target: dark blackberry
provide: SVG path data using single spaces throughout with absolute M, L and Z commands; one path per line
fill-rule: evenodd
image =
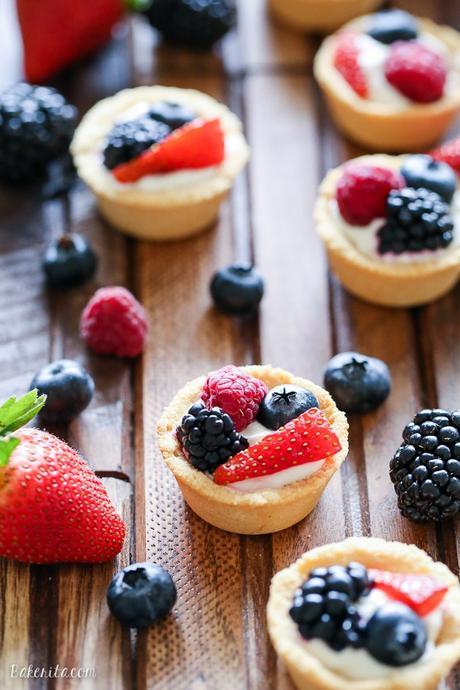
M 300 634 L 306 639 L 321 639 L 337 652 L 349 646 L 356 648 L 364 647 L 365 641 L 365 627 L 354 604 L 361 597 L 370 591 L 372 584 L 366 568 L 360 564 L 351 562 L 348 566 L 332 566 L 328 568 L 318 568 L 310 572 L 309 577 L 295 593 L 289 613 L 298 626 Z
M 148 18 L 152 26 L 160 31 L 167 40 L 192 47 L 209 48 L 220 39 L 236 24 L 236 12 L 234 0 L 154 0 L 147 12 Z
M 185 105 L 172 102 L 161 101 L 151 106 L 148 112 L 148 117 L 168 125 L 171 130 L 177 129 L 197 118 L 197 114 Z
M 163 122 L 150 118 L 148 114 L 144 117 L 117 123 L 108 134 L 105 147 L 103 152 L 104 164 L 110 170 L 137 157 L 146 150 L 163 139 L 171 132 L 171 128 Z
M 202 471 L 212 472 L 231 457 L 250 446 L 247 439 L 236 431 L 231 417 L 218 407 L 207 409 L 203 403 L 197 402 L 189 410 L 182 420 L 177 430 L 178 438 L 193 466 Z
M 59 92 L 51 88 L 20 83 L 3 91 L 0 95 L 0 181 L 10 184 L 19 184 L 29 182 L 39 177 L 44 173 L 49 162 L 62 154 L 67 150 L 75 128 L 77 117 L 77 109 L 68 103 Z
M 403 431 L 403 442 L 396 452 L 390 463 L 390 476 L 395 488 L 401 513 L 407 518 L 415 522 L 437 522 L 454 517 L 460 512 L 460 409 L 451 413 L 440 409 L 427 409 L 419 412 Z
M 404 252 L 420 252 L 426 250 L 432 251 L 449 246 L 453 239 L 453 220 L 449 213 L 449 206 L 437 193 L 424 188 L 406 187 L 400 190 L 392 190 L 388 197 L 386 206 L 387 214 L 387 221 L 378 233 L 378 250 L 380 254 L 391 253 L 400 254 Z

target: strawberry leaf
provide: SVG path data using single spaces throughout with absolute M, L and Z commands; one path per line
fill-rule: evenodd
M 13 396 L 6 401 L 0 408 L 0 436 L 5 436 L 15 431 L 23 426 L 33 419 L 43 407 L 46 401 L 46 395 L 38 395 L 37 389 L 33 389 L 23 396 L 19 398 Z
M 20 440 L 14 437 L 10 437 L 6 439 L 0 438 L 0 468 L 6 466 L 8 463 L 9 458 L 14 449 L 20 444 Z

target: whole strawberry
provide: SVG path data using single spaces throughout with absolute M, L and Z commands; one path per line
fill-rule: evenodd
M 0 407 L 0 556 L 29 563 L 87 562 L 96 563 L 111 560 L 121 551 L 125 536 L 125 525 L 112 503 L 101 481 L 78 454 L 65 443 L 51 434 L 32 428 L 20 429 L 39 412 L 46 400 L 45 396 L 38 397 L 35 389 L 18 399 L 12 397 Z
M 123 357 L 137 357 L 142 351 L 144 346 L 148 328 L 147 314 L 142 306 L 128 290 L 122 287 L 107 287 L 97 290 L 82 312 L 80 322 L 80 333 L 90 349 L 99 354 Z

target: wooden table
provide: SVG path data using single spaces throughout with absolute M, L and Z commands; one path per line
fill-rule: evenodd
M 38 194 L 5 191 L 1 194 L 0 391 L 3 397 L 26 390 L 35 369 L 62 355 L 83 360 L 96 380 L 97 392 L 90 408 L 67 428 L 55 430 L 83 453 L 103 481 L 130 527 L 125 549 L 116 565 L 30 567 L 0 560 L 0 689 L 91 690 L 292 690 L 292 686 L 270 645 L 265 626 L 265 609 L 271 575 L 311 547 L 352 535 L 373 535 L 415 543 L 458 571 L 458 525 L 415 526 L 400 517 L 388 473 L 388 461 L 398 445 L 403 425 L 421 405 L 459 406 L 458 365 L 460 358 L 459 290 L 428 308 L 398 311 L 370 306 L 348 296 L 328 271 L 323 249 L 313 231 L 312 208 L 318 183 L 327 169 L 357 152 L 335 132 L 310 72 L 316 43 L 274 25 L 265 15 L 264 0 L 240 0 L 239 29 L 225 40 L 220 52 L 205 56 L 163 48 L 143 21 L 137 18 L 100 54 L 72 71 L 57 84 L 84 111 L 96 101 L 128 85 L 160 83 L 199 88 L 225 101 L 243 118 L 253 154 L 249 169 L 239 180 L 215 230 L 178 244 L 150 244 L 131 241 L 107 227 L 98 217 L 91 194 L 80 184 L 67 199 L 41 202 Z M 272 536 L 240 537 L 211 528 L 188 510 L 158 451 L 155 439 L 156 418 L 178 388 L 190 378 L 226 363 L 273 363 L 321 383 L 325 364 L 333 352 L 351 349 L 382 358 L 390 365 L 395 385 L 389 401 L 374 414 L 350 419 L 351 453 L 312 515 L 294 528 Z M 78 336 L 78 319 L 83 306 L 97 285 L 124 284 L 134 290 L 151 314 L 151 336 L 144 357 L 134 364 L 87 354 Z M 109 615 L 104 594 L 115 568 L 143 559 L 159 562 L 173 573 L 180 595 L 173 615 L 166 622 L 138 635 L 126 633 Z M 96 282 L 62 294 L 45 290 L 39 257 L 44 245 L 66 228 L 87 234 L 102 258 Z M 235 259 L 254 258 L 267 280 L 267 292 L 258 319 L 229 319 L 213 311 L 207 288 L 214 269 Z M 96 679 L 11 679 L 11 666 L 55 667 L 95 669 Z M 460 10 L 452 0 L 407 0 L 399 5 L 460 27 Z M 449 690 L 460 689 L 460 674 L 450 680 Z

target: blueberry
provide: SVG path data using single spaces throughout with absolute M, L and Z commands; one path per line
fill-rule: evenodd
M 447 203 L 451 202 L 456 189 L 456 177 L 455 173 L 451 167 L 443 162 L 435 160 L 430 156 L 425 154 L 416 154 L 407 157 L 401 168 L 401 173 L 410 187 L 419 188 L 424 188 L 438 193 Z
M 97 256 L 87 239 L 76 233 L 63 235 L 49 244 L 44 254 L 42 263 L 47 281 L 51 286 L 68 287 L 79 285 L 92 278 L 97 266 Z
M 340 409 L 349 412 L 365 413 L 376 409 L 388 396 L 391 386 L 391 378 L 387 365 L 381 360 L 352 352 L 344 352 L 333 357 L 329 362 L 326 369 L 324 379 L 325 386 L 336 402 Z
M 413 16 L 403 10 L 395 9 L 378 12 L 371 16 L 370 24 L 368 28 L 368 34 L 373 38 L 381 43 L 390 44 L 396 41 L 412 40 L 417 38 L 418 32 L 417 21 Z
M 161 101 L 151 106 L 148 112 L 148 116 L 154 120 L 161 122 L 169 126 L 172 131 L 196 119 L 197 114 L 188 107 L 188 106 L 172 102 Z
M 177 599 L 177 591 L 172 578 L 168 572 L 159 565 L 150 563 L 137 563 L 126 567 L 114 576 L 107 592 L 107 602 L 111 612 L 124 626 L 131 628 L 145 628 L 169 614 Z
M 258 271 L 252 266 L 248 264 L 234 264 L 221 269 L 214 274 L 211 282 L 210 289 L 212 297 L 217 307 L 225 313 L 232 315 L 244 315 L 255 312 L 264 294 L 264 282 L 262 277 Z
M 405 666 L 415 662 L 424 654 L 427 643 L 427 633 L 423 620 L 407 607 L 398 603 L 392 603 L 381 607 L 372 617 L 367 624 L 367 649 L 374 658 L 386 665 L 396 667 Z
M 47 396 L 46 406 L 41 411 L 40 416 L 43 421 L 54 423 L 65 423 L 79 415 L 89 404 L 93 396 L 95 386 L 92 377 L 80 363 L 74 360 L 62 359 L 46 365 L 35 374 L 30 385 L 30 389 L 38 389 L 39 393 Z
M 257 419 L 262 425 L 272 430 L 277 430 L 309 409 L 320 406 L 315 396 L 308 390 L 301 387 L 288 384 L 281 384 L 271 389 L 266 395 L 260 404 Z

